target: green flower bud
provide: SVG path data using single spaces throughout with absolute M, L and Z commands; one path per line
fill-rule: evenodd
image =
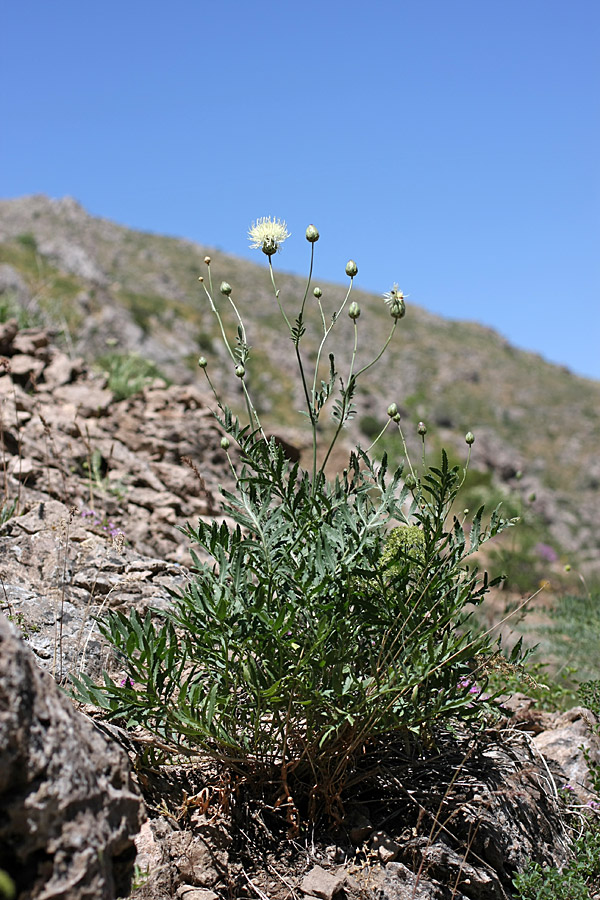
M 231 294 L 232 290 L 231 286 L 227 282 L 223 281 L 220 286 L 220 291 L 223 295 L 228 296 Z
M 532 492 L 529 496 L 528 498 L 529 502 L 533 503 L 536 499 L 536 495 L 535 492 Z
M 402 319 L 406 313 L 406 305 L 404 300 L 402 297 L 398 297 L 389 304 L 389 311 L 392 318 L 396 320 Z
M 245 370 L 244 366 L 240 364 L 241 365 L 236 366 L 235 373 L 238 378 L 244 378 L 245 374 Z
M 200 368 L 205 369 L 207 366 L 207 359 L 203 356 L 201 356 L 198 360 L 198 364 Z
M 221 438 L 220 444 L 222 448 L 222 449 L 227 450 L 230 445 L 230 441 L 227 437 L 223 436 L 225 437 Z
M 421 421 L 421 422 L 418 423 L 417 431 L 419 435 L 424 436 L 426 435 L 427 431 L 427 427 L 425 423 Z
M 315 226 L 311 224 L 307 228 L 305 234 L 307 241 L 313 243 L 319 240 L 319 233 Z
M 405 479 L 405 484 L 408 489 L 411 490 L 415 488 L 417 484 L 415 477 L 411 474 L 408 474 Z
M 569 573 L 570 572 L 572 567 L 571 566 L 570 564 L 566 564 L 564 567 L 564 571 L 567 573 Z
M 393 403 L 388 406 L 387 411 L 388 416 L 391 418 L 398 414 L 398 408 L 396 404 L 397 403 Z
M 315 298 L 320 299 L 322 295 L 322 291 L 319 287 L 315 287 L 313 291 Z
M 353 260 L 349 260 L 345 267 L 345 271 L 348 276 L 352 278 L 357 275 L 358 269 L 356 264 Z
M 392 417 L 392 421 L 396 422 L 394 423 L 399 423 L 401 420 L 401 416 L 399 412 Z
M 349 305 L 348 311 L 348 315 L 351 319 L 355 321 L 360 315 L 360 308 L 358 303 L 354 302 Z
M 465 440 L 468 445 L 470 446 L 474 443 L 475 439 L 475 437 L 472 432 L 469 431 L 465 436 Z

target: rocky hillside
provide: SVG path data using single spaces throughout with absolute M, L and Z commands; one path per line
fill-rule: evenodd
M 193 385 L 170 385 L 155 377 L 137 394 L 118 400 L 105 375 L 53 344 L 47 332 L 37 327 L 21 329 L 13 318 L 0 326 L 0 424 L 3 483 L 0 529 L 0 867 L 16 885 L 18 900 L 112 900 L 132 894 L 140 900 L 217 900 L 221 897 L 319 900 L 510 900 L 512 879 L 531 858 L 550 866 L 564 865 L 571 857 L 566 798 L 591 817 L 597 808 L 581 745 L 599 762 L 600 746 L 590 727 L 590 711 L 575 709 L 561 715 L 539 712 L 522 694 L 505 701 L 506 719 L 478 737 L 444 732 L 433 756 L 406 756 L 402 739 L 390 746 L 368 780 L 348 799 L 348 827 L 288 838 L 283 813 L 239 792 L 234 779 L 219 777 L 205 760 L 159 766 L 146 759 L 148 736 L 90 718 L 91 709 L 77 712 L 53 682 L 84 671 L 97 678 L 104 667 L 123 678 L 122 660 L 109 654 L 96 625 L 107 609 L 129 612 L 164 607 L 189 576 L 189 543 L 177 526 L 198 516 L 219 517 L 218 485 L 227 479 L 219 428 L 210 411 L 211 398 Z M 124 747 L 136 765 L 131 772 Z
M 0 202 L 0 312 L 4 320 L 15 314 L 22 325 L 53 327 L 68 357 L 82 356 L 89 363 L 107 354 L 136 352 L 156 365 L 176 383 L 199 383 L 197 356 L 206 355 L 216 380 L 234 387 L 231 365 L 223 357 L 208 307 L 197 282 L 206 272 L 204 256 L 210 253 L 215 284 L 226 278 L 248 314 L 249 342 L 255 347 L 247 375 L 264 418 L 278 431 L 301 427 L 300 399 L 295 393 L 288 340 L 282 331 L 269 280 L 259 253 L 255 265 L 190 242 L 134 231 L 89 215 L 73 200 L 37 196 Z M 358 398 L 353 437 L 368 443 L 367 435 L 385 418 L 385 409 L 392 400 L 399 404 L 410 446 L 417 448 L 413 430 L 420 419 L 427 421 L 432 444 L 443 444 L 462 458 L 464 432 L 474 431 L 473 466 L 489 476 L 490 494 L 536 496 L 533 508 L 557 554 L 577 563 L 588 573 L 599 571 L 600 467 L 596 450 L 600 436 L 600 383 L 583 379 L 532 354 L 512 348 L 499 334 L 478 324 L 446 321 L 410 304 L 400 335 L 391 347 L 384 363 L 367 376 Z M 360 333 L 362 358 L 367 360 L 382 346 L 390 321 L 381 298 L 358 291 L 355 295 L 361 306 Z M 292 309 L 305 288 L 302 278 L 282 274 L 278 282 L 285 305 Z M 319 282 L 317 253 L 316 278 L 331 309 L 344 288 Z M 317 251 L 327 252 L 324 239 Z M 343 339 L 339 355 L 343 369 Z

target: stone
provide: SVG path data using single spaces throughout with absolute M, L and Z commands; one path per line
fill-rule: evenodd
M 134 839 L 142 820 L 142 802 L 133 785 L 127 755 L 93 726 L 92 722 L 76 710 L 48 675 L 38 668 L 30 651 L 14 634 L 6 618 L 0 615 L 0 805 L 4 811 L 0 823 L 0 864 L 16 882 L 20 900 L 51 897 L 66 900 L 110 900 L 129 891 L 135 856 Z
M 439 886 L 424 878 L 419 878 L 402 863 L 391 862 L 381 872 L 371 873 L 371 883 L 367 882 L 365 886 L 369 888 L 372 896 L 377 896 L 378 900 L 446 900 L 447 894 L 443 893 Z M 466 900 L 463 893 L 455 893 L 452 900 Z
M 177 889 L 177 897 L 181 900 L 219 900 L 219 895 L 210 890 L 198 888 L 192 885 L 184 884 Z
M 37 387 L 41 391 L 51 391 L 60 386 L 68 383 L 72 380 L 77 367 L 75 363 L 64 353 L 59 351 L 55 353 L 49 364 L 44 368 L 44 381 Z
M 11 352 L 14 339 L 20 329 L 16 318 L 12 318 L 0 324 L 0 354 L 5 355 L 9 354 Z M 4 265 L 1 270 L 5 271 Z
M 44 369 L 44 362 L 31 355 L 22 354 L 11 357 L 10 366 L 12 376 L 22 383 L 29 381 L 35 383 Z
M 8 468 L 9 473 L 18 480 L 23 481 L 31 481 L 32 475 L 38 470 L 31 459 L 14 457 L 13 458 Z
M 83 418 L 98 417 L 106 414 L 113 400 L 113 396 L 111 391 L 92 384 L 73 383 L 60 386 L 54 392 L 55 399 L 75 407 L 79 416 Z
M 343 889 L 346 879 L 346 872 L 343 870 L 333 873 L 324 869 L 320 866 L 314 866 L 304 877 L 300 886 L 302 891 L 306 895 L 310 895 L 325 900 L 330 900 Z
M 570 785 L 575 796 L 584 804 L 597 798 L 591 790 L 588 768 L 582 747 L 586 749 L 592 762 L 600 763 L 600 739 L 592 730 L 591 725 L 595 723 L 595 717 L 590 711 L 580 707 L 576 707 L 555 718 L 552 726 L 533 738 L 534 745 L 544 756 L 558 764 L 564 774 L 565 784 Z

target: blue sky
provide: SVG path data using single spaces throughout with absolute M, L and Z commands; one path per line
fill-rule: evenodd
M 113 0 L 33 0 L 5 5 L 3 13 L 0 197 L 37 193 L 76 197 L 88 211 L 136 228 L 186 237 L 258 261 L 245 236 L 251 221 L 266 214 L 285 219 L 292 234 L 276 264 L 291 271 L 305 272 L 309 253 L 303 229 L 313 221 L 321 232 L 315 271 L 322 280 L 345 281 L 344 266 L 350 256 L 359 264 L 358 286 L 384 293 L 395 281 L 419 305 L 448 317 L 475 320 L 494 326 L 512 342 L 585 375 L 600 379 L 600 4 L 597 0 L 370 0 L 330 0 L 274 3 Z

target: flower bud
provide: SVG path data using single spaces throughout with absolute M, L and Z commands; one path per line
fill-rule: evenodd
M 357 275 L 358 269 L 356 264 L 353 260 L 349 260 L 345 267 L 345 271 L 348 276 L 352 278 Z
M 470 446 L 474 443 L 475 439 L 473 433 L 469 431 L 465 436 L 465 439 L 466 443 Z
M 206 265 L 210 265 L 211 261 L 211 257 L 209 256 L 205 256 L 204 261 L 204 262 Z
M 406 313 L 406 305 L 403 297 L 398 297 L 389 304 L 389 311 L 392 318 L 396 320 L 402 319 Z
M 387 415 L 391 418 L 398 414 L 398 408 L 396 403 L 393 403 L 388 406 L 387 411 Z
M 417 431 L 419 435 L 424 436 L 426 435 L 427 431 L 427 427 L 425 423 L 421 421 L 421 422 L 418 423 Z
M 238 378 L 244 378 L 245 374 L 245 370 L 244 366 L 240 364 L 235 369 L 235 373 Z
M 536 499 L 536 495 L 535 492 L 532 492 L 529 496 L 528 498 L 529 502 L 533 503 Z
M 198 279 L 199 282 L 203 283 L 204 281 L 204 280 L 203 276 L 199 276 Z
M 226 450 L 229 448 L 230 444 L 230 440 L 226 437 L 225 436 L 221 438 L 220 444 L 222 448 L 222 449 Z
M 320 299 L 322 295 L 322 291 L 319 287 L 315 287 L 313 291 L 315 298 Z
M 349 305 L 348 311 L 348 315 L 354 322 L 360 315 L 360 308 L 358 303 L 354 302 Z
M 313 243 L 319 240 L 319 233 L 316 227 L 312 224 L 307 227 L 305 235 L 307 240 L 311 243 Z
M 401 420 L 401 416 L 399 412 L 392 417 L 392 421 L 396 422 L 394 423 L 399 423 Z
M 205 369 L 207 366 L 207 359 L 203 356 L 201 356 L 198 360 L 198 364 L 200 368 Z
M 223 295 L 228 296 L 231 294 L 232 290 L 230 284 L 224 281 L 223 281 L 220 286 L 220 291 Z
M 415 478 L 412 474 L 408 474 L 405 479 L 405 486 L 410 490 L 414 489 L 415 488 L 417 483 Z
M 570 564 L 566 564 L 564 567 L 565 574 L 570 572 L 572 567 L 571 566 Z

